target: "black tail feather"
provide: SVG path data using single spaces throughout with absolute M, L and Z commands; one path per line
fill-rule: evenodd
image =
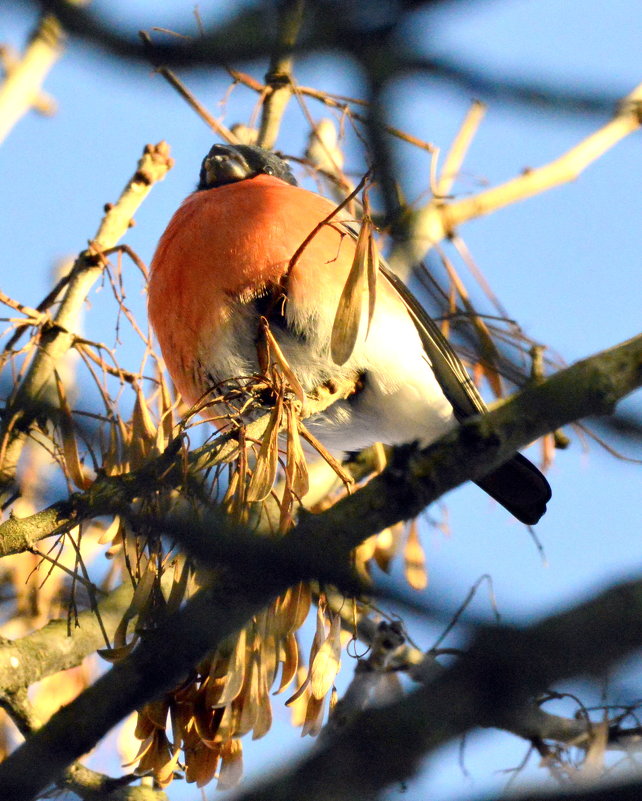
M 529 525 L 535 525 L 545 512 L 547 503 L 550 499 L 552 494 L 549 483 L 540 471 L 525 457 L 518 452 L 512 459 L 475 483 L 523 523 Z

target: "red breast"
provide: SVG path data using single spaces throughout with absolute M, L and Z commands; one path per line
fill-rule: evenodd
M 268 175 L 260 175 L 250 179 L 194 193 L 187 198 L 172 218 L 160 241 L 151 265 L 152 275 L 149 290 L 149 315 L 171 374 L 180 392 L 188 403 L 194 403 L 204 391 L 194 370 L 195 356 L 209 347 L 228 318 L 233 300 L 249 301 L 262 293 L 268 285 L 278 283 L 287 270 L 293 255 L 319 222 L 332 213 L 334 206 L 322 197 Z M 323 226 L 306 246 L 288 278 L 288 297 L 300 307 L 311 302 L 323 316 L 334 315 L 339 293 L 344 284 L 354 256 L 354 241 L 329 223 Z

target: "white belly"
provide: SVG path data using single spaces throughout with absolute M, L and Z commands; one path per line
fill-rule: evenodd
M 367 326 L 363 320 L 357 344 L 349 360 L 341 368 L 331 361 L 329 344 L 332 319 L 324 314 L 325 325 L 308 317 L 304 311 L 289 303 L 288 322 L 293 328 L 314 333 L 301 337 L 275 325 L 272 330 L 289 364 L 306 392 L 310 392 L 330 379 L 357 374 L 362 376 L 363 388 L 348 400 L 338 401 L 327 410 L 307 420 L 306 426 L 328 449 L 336 453 L 357 450 L 377 442 L 393 445 L 418 440 L 424 445 L 438 438 L 456 425 L 451 406 L 435 379 L 412 320 L 406 313 L 392 315 L 382 312 L 378 303 L 367 338 L 363 336 Z M 215 343 L 203 343 L 200 361 L 210 382 L 255 375 L 258 371 L 256 352 L 256 336 L 258 322 L 253 303 L 238 305 Z

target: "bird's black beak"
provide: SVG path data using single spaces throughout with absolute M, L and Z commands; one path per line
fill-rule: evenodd
M 254 172 L 241 152 L 233 147 L 218 144 L 212 147 L 202 164 L 198 189 L 208 189 L 230 183 L 240 181 L 252 176 Z

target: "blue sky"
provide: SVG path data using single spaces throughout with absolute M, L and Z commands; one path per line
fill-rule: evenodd
M 147 263 L 170 214 L 195 184 L 200 160 L 212 143 L 212 134 L 167 85 L 144 66 L 118 65 L 73 42 L 45 84 L 60 106 L 53 120 L 30 115 L 16 127 L 0 151 L 0 183 L 5 189 L 4 213 L 0 217 L 0 287 L 26 304 L 35 305 L 48 290 L 50 265 L 58 258 L 78 252 L 95 232 L 104 203 L 116 199 L 146 142 L 170 141 L 177 166 L 146 200 L 127 241 Z M 641 139 L 638 133 L 618 145 L 573 183 L 466 225 L 461 232 L 477 262 L 509 311 L 530 336 L 553 347 L 569 362 L 610 346 L 640 331 L 640 193 Z M 520 620 L 560 608 L 623 576 L 639 573 L 642 554 L 639 466 L 620 463 L 593 444 L 585 451 L 575 435 L 571 449 L 559 454 L 549 476 L 555 495 L 537 531 L 546 552 L 545 565 L 524 528 L 474 487 L 464 487 L 447 497 L 451 536 L 423 528 L 431 580 L 426 597 L 434 595 L 457 605 L 480 574 L 491 573 L 498 605 L 505 620 Z M 494 2 L 461 3 L 441 12 L 429 27 L 426 18 L 418 15 L 412 34 L 418 43 L 432 41 L 439 52 L 497 74 L 552 83 L 563 88 L 588 86 L 615 96 L 627 94 L 642 78 L 639 56 L 640 17 L 637 0 L 612 0 L 607 13 L 599 0 L 498 0 Z M 485 179 L 492 185 L 556 157 L 606 121 L 492 103 L 465 163 L 469 191 Z M 472 736 L 466 751 L 471 780 L 461 774 L 456 744 L 433 759 L 430 772 L 403 797 L 461 798 L 505 783 L 506 777 L 493 773 L 518 763 L 526 745 L 507 735 L 488 732 Z M 394 123 L 446 149 L 472 99 L 465 93 L 414 76 L 398 84 L 394 96 Z M 175 26 L 194 31 L 190 4 L 140 2 L 99 3 L 136 27 Z M 295 71 L 300 83 L 358 97 L 364 91 L 352 66 L 313 56 L 301 59 Z M 215 115 L 229 82 L 224 74 L 201 71 L 182 77 Z M 11 5 L 0 7 L 0 38 L 20 46 L 31 25 L 31 14 Z M 400 154 L 409 195 L 425 188 L 428 165 L 418 164 L 416 152 L 403 148 Z M 98 340 L 113 341 L 113 321 L 98 295 L 93 300 L 89 334 Z M 255 97 L 238 88 L 227 104 L 225 123 L 249 120 Z M 298 735 L 283 726 L 247 751 L 268 763 L 276 740 L 298 743 Z M 296 152 L 303 140 L 295 110 L 278 146 Z M 199 4 L 205 22 L 230 8 L 224 1 Z M 145 301 L 132 270 L 129 301 L 140 313 Z M 480 593 L 475 612 L 489 615 L 488 600 Z M 244 68 L 261 78 L 265 65 L 250 65 Z M 414 632 L 421 645 L 430 645 L 430 636 Z M 639 394 L 626 407 L 642 411 Z M 638 687 L 639 675 L 628 672 L 628 684 Z M 198 798 L 194 787 L 175 797 Z M 544 775 L 533 768 L 530 779 Z

